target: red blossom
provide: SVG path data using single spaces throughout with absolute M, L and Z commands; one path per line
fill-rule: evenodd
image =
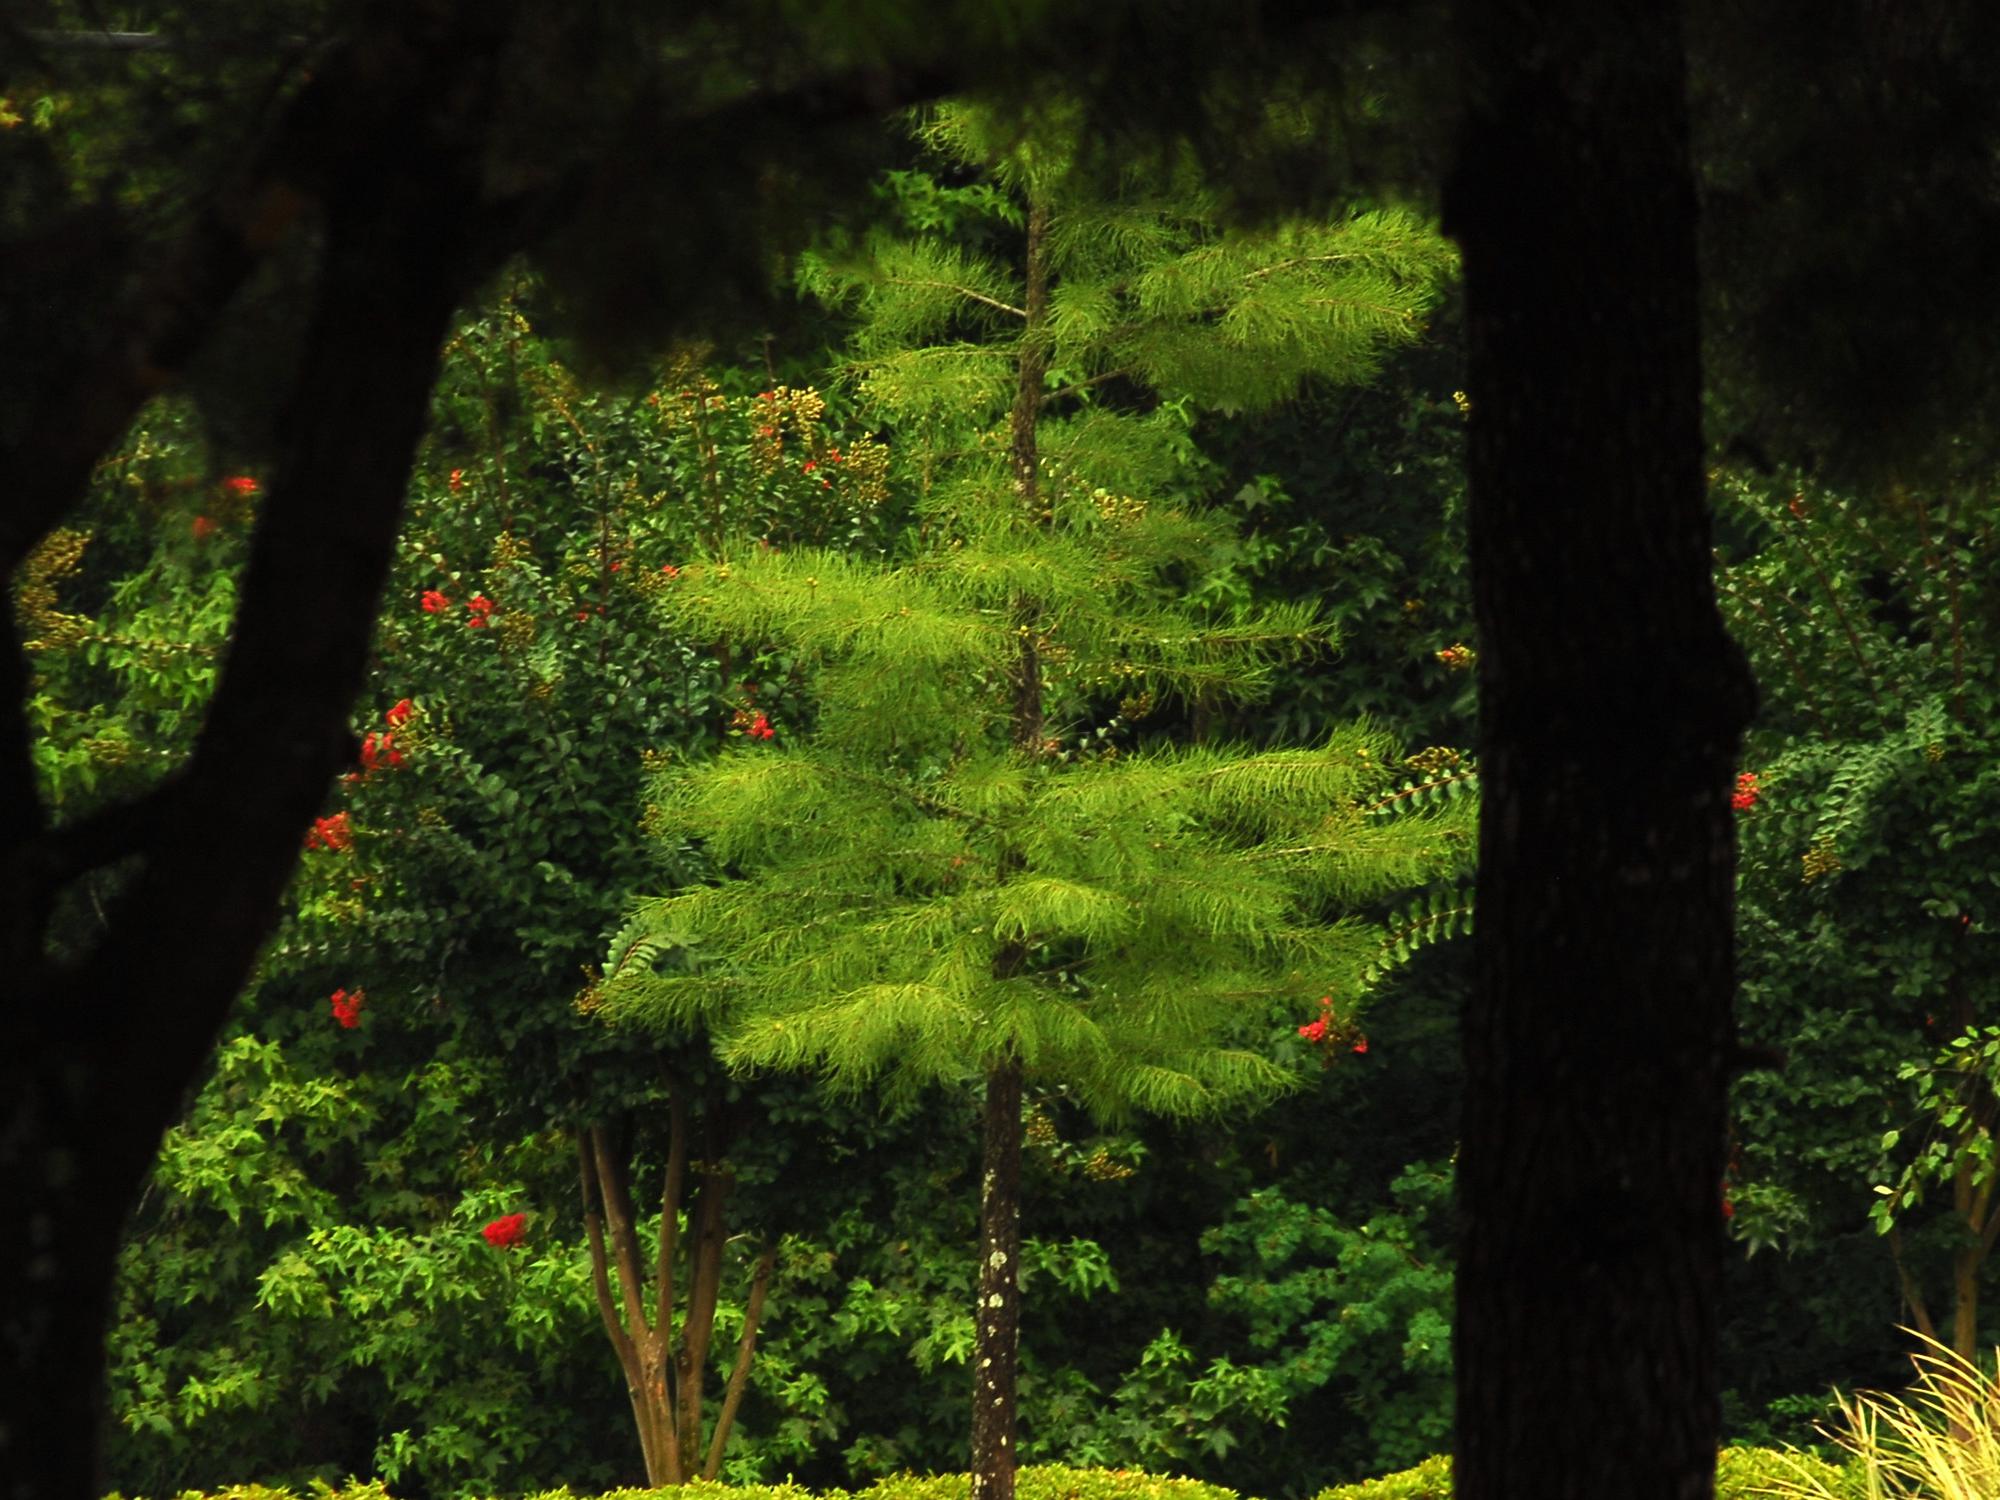
M 414 707 L 411 699 L 404 697 L 384 713 L 385 722 L 393 729 L 400 728 L 414 716 Z
M 244 475 L 229 477 L 223 481 L 224 487 L 240 496 L 253 496 L 259 493 L 261 486 L 255 478 Z
M 192 532 L 195 540 L 200 541 L 204 540 L 213 534 L 218 528 L 216 521 L 205 515 L 198 515 L 193 518 L 192 525 Z
M 365 991 L 358 987 L 350 993 L 345 988 L 337 989 L 330 997 L 332 1015 L 343 1029 L 356 1029 L 360 1024 L 360 1013 L 365 1004 Z
M 1318 1043 L 1325 1039 L 1328 1029 L 1328 1022 L 1325 1016 L 1298 1027 L 1298 1035 L 1309 1042 Z
M 526 1214 L 516 1213 L 491 1221 L 483 1227 L 481 1234 L 488 1244 L 497 1249 L 508 1249 L 520 1245 L 525 1236 Z
M 1758 775 L 1753 772 L 1744 772 L 1739 774 L 1736 780 L 1736 788 L 1731 798 L 1732 807 L 1738 811 L 1747 811 L 1757 803 L 1761 794 Z
M 660 572 L 665 576 L 669 578 L 679 577 L 680 569 L 671 563 L 666 563 L 661 566 Z
M 817 462 L 809 459 L 802 464 L 802 473 L 812 473 L 818 466 Z
M 758 713 L 754 718 L 748 728 L 748 733 L 751 737 L 766 740 L 773 739 L 775 732 L 764 714 Z
M 388 732 L 372 731 L 363 738 L 360 760 L 365 771 L 370 772 L 386 767 L 390 769 L 400 768 L 404 759 L 402 753 L 394 747 L 394 734 Z
M 337 852 L 349 848 L 353 840 L 348 813 L 343 811 L 327 817 L 316 818 L 305 839 L 305 849 L 310 850 L 324 849 Z
M 449 488 L 455 491 L 461 488 L 463 481 L 464 471 L 460 469 L 452 469 L 448 478 Z
M 420 601 L 422 609 L 428 613 L 440 613 L 449 608 L 451 601 L 441 590 L 432 589 L 424 591 Z
M 477 594 L 467 601 L 466 607 L 470 616 L 467 622 L 469 628 L 484 628 L 488 623 L 490 615 L 495 607 L 492 601 L 482 594 Z
M 1369 1044 L 1366 1036 L 1361 1036 L 1352 1044 L 1351 1052 L 1357 1055 L 1366 1055 L 1369 1050 Z

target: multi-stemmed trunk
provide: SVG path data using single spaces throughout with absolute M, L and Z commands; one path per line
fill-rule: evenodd
M 743 1398 L 775 1258 L 775 1246 L 762 1251 L 752 1273 L 736 1357 L 704 1451 L 702 1439 L 705 1376 L 722 1280 L 728 1174 L 722 1162 L 722 1112 L 712 1104 L 704 1119 L 703 1157 L 696 1164 L 694 1188 L 687 1190 L 690 1124 L 678 1090 L 670 1102 L 670 1137 L 657 1238 L 650 1257 L 642 1254 L 625 1150 L 602 1124 L 580 1128 L 576 1145 L 597 1306 L 624 1375 L 650 1486 L 716 1478 L 733 1421 Z M 688 1220 L 684 1245 L 679 1223 L 684 1209 Z M 684 1260 L 685 1285 L 676 1281 Z M 649 1281 L 653 1311 L 647 1311 Z
M 1703 469 L 1694 185 L 1688 157 L 1681 42 L 1671 6 L 1616 14 L 1578 0 L 1551 5 L 1464 0 L 1460 17 L 1471 87 L 1446 225 L 1463 247 L 1468 325 L 1470 518 L 1479 645 L 1482 805 L 1474 990 L 1465 1018 L 1466 1097 L 1461 1138 L 1455 1490 L 1460 1500 L 1702 1500 L 1711 1492 L 1718 1435 L 1717 1322 L 1724 1239 L 1720 1208 L 1732 1026 L 1734 838 L 1729 794 L 1739 740 L 1754 705 L 1747 669 L 1716 612 Z

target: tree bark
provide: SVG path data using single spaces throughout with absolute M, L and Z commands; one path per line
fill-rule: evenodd
M 609 1339 L 626 1380 L 649 1485 L 682 1485 L 693 1477 L 700 1457 L 704 1376 L 720 1293 L 730 1174 L 723 1160 L 729 1113 L 717 1097 L 706 1110 L 702 1159 L 689 1163 L 691 1126 L 680 1090 L 670 1096 L 670 1137 L 653 1265 L 654 1309 L 649 1318 L 644 1299 L 645 1278 L 626 1156 L 602 1125 L 579 1128 L 579 1169 L 595 1299 Z M 764 1250 L 754 1268 L 735 1362 L 700 1467 L 704 1477 L 714 1478 L 745 1390 L 777 1250 Z M 676 1324 L 676 1269 L 685 1250 L 685 1309 Z M 683 1198 L 690 1164 L 699 1185 Z M 678 1230 L 684 1205 L 690 1226 L 686 1238 Z
M 987 1075 L 982 1134 L 981 1230 L 974 1349 L 974 1405 L 971 1460 L 971 1500 L 1013 1500 L 1020 1309 L 1019 1281 L 1022 1069 L 1016 1061 L 995 1066 Z
M 1446 218 L 1464 253 L 1469 347 L 1471 532 L 1479 653 L 1483 790 L 1474 989 L 1463 1025 L 1467 1078 L 1459 1163 L 1456 1490 L 1459 1500 L 1694 1500 L 1711 1495 L 1719 1424 L 1716 1360 L 1728 1059 L 1732 1052 L 1734 831 L 1728 791 L 1755 689 L 1714 605 L 1700 414 L 1694 188 L 1688 157 L 1681 39 L 1673 7 L 1615 13 L 1586 3 L 1464 2 L 1459 14 L 1468 99 Z
M 103 1492 L 94 1457 L 102 1372 L 102 1324 L 122 1222 L 188 1082 L 196 1076 L 273 920 L 300 841 L 333 773 L 353 756 L 345 715 L 363 676 L 375 600 L 387 575 L 407 479 L 443 337 L 469 265 L 453 225 L 450 173 L 420 186 L 330 205 L 322 285 L 279 464 L 251 551 L 234 638 L 197 752 L 130 850 L 143 858 L 96 951 L 69 972 L 53 971 L 40 952 L 13 956 L 15 1048 L 0 1067 L 0 1189 L 25 1229 L 0 1245 L 0 1384 L 14 1392 L 0 1436 L 0 1465 L 16 1495 L 81 1500 Z M 60 833 L 7 850 L 8 897 L 19 899 L 26 873 L 58 861 Z

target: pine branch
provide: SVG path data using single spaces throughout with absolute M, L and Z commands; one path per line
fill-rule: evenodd
M 884 284 L 895 286 L 905 286 L 945 290 L 1019 318 L 1026 318 L 1026 311 L 969 287 L 949 282 L 891 276 L 884 278 Z

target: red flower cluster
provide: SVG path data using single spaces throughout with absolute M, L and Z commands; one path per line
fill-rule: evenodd
M 1738 811 L 1746 811 L 1753 807 L 1759 800 L 1761 793 L 1758 774 L 1751 772 L 1745 772 L 1738 775 L 1736 782 L 1736 787 L 1731 799 L 1732 807 Z
M 448 482 L 449 488 L 455 491 L 462 487 L 464 471 L 460 469 L 452 469 L 449 475 Z
M 1297 1028 L 1298 1036 L 1312 1045 L 1319 1046 L 1331 1043 L 1347 1043 L 1351 1052 L 1356 1055 L 1366 1055 L 1369 1050 L 1368 1039 L 1358 1030 L 1334 1018 L 1332 997 L 1328 995 L 1321 998 L 1319 1017 Z M 1323 1058 L 1323 1065 L 1332 1061 L 1329 1054 Z
M 506 1249 L 518 1246 L 525 1237 L 525 1214 L 517 1213 L 494 1220 L 485 1225 L 481 1232 L 487 1243 L 497 1249 Z
M 449 608 L 451 602 L 447 596 L 438 589 L 425 590 L 420 599 L 421 608 L 427 613 L 440 613 Z
M 742 732 L 752 739 L 769 740 L 775 737 L 775 731 L 764 712 L 744 708 L 735 710 L 731 718 L 731 728 Z M 746 695 L 751 691 L 752 685 L 745 684 Z
M 493 602 L 481 593 L 468 600 L 466 606 L 469 613 L 469 618 L 467 623 L 469 628 L 484 628 L 488 623 L 489 617 L 494 608 Z
M 216 521 L 205 515 L 198 515 L 193 518 L 192 525 L 192 532 L 196 541 L 203 541 L 213 534 L 218 528 Z
M 362 741 L 360 761 L 365 772 L 372 772 L 385 767 L 389 769 L 400 768 L 404 761 L 402 752 L 394 748 L 394 734 L 372 730 Z
M 335 991 L 330 998 L 332 1014 L 339 1025 L 345 1029 L 356 1029 L 360 1024 L 360 1013 L 365 1003 L 365 991 L 358 987 L 351 992 L 343 988 Z
M 665 576 L 669 578 L 679 577 L 680 569 L 671 563 L 666 563 L 661 566 L 660 572 Z
M 247 497 L 256 495 L 260 490 L 260 484 L 255 478 L 248 476 L 235 476 L 223 480 L 224 487 L 237 495 Z
M 402 728 L 414 715 L 414 705 L 406 696 L 385 712 L 385 722 L 393 729 Z
M 322 849 L 336 852 L 345 850 L 351 846 L 352 834 L 348 812 L 342 811 L 330 816 L 315 819 L 305 838 L 305 847 L 308 851 Z

